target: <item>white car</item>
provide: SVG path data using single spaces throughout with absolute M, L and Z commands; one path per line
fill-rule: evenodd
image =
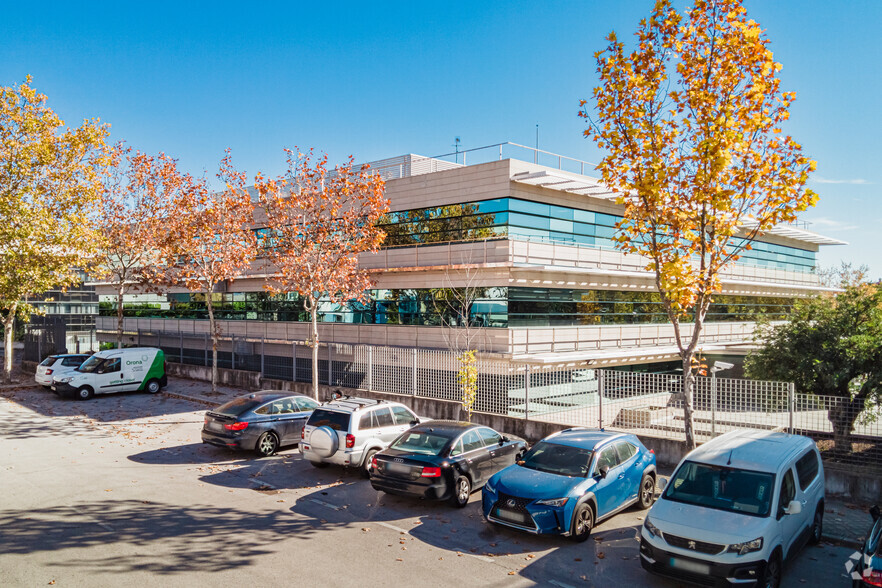
M 52 355 L 48 357 L 39 364 L 36 369 L 35 378 L 36 383 L 46 388 L 50 388 L 54 377 L 74 370 L 90 357 L 85 354 L 61 354 L 59 355 Z
M 82 400 L 88 400 L 94 396 L 118 392 L 143 391 L 153 394 L 158 393 L 167 383 L 164 351 L 158 348 L 138 347 L 102 351 L 93 355 L 78 368 L 60 376 L 53 376 L 52 389 L 61 396 L 73 396 Z
M 386 447 L 400 435 L 415 425 L 431 419 L 417 417 L 406 405 L 395 402 L 351 397 L 347 396 L 327 403 L 315 409 L 303 428 L 298 451 L 315 467 L 325 467 L 329 464 L 360 468 L 366 478 L 369 474 L 373 455 Z
M 641 532 L 640 553 L 642 566 L 649 572 L 695 583 L 719 585 L 777 587 L 780 583 L 784 562 L 796 555 L 806 542 L 817 543 L 821 538 L 825 491 L 824 474 L 820 455 L 814 442 L 806 437 L 768 431 L 736 430 L 714 439 L 689 453 L 679 465 L 667 484 L 659 482 L 663 492 L 646 516 Z

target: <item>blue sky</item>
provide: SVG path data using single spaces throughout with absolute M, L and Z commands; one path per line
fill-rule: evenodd
M 8 3 L 0 20 L 0 85 L 18 84 L 28 73 L 69 125 L 94 116 L 112 125 L 112 136 L 146 152 L 163 151 L 178 158 L 185 171 L 213 174 L 225 148 L 230 148 L 238 168 L 277 176 L 284 168 L 283 147 L 316 147 L 338 162 L 351 154 L 360 162 L 409 153 L 432 155 L 450 152 L 457 135 L 466 149 L 507 141 L 534 145 L 536 124 L 540 124 L 540 148 L 594 162 L 600 157 L 592 142 L 582 138 L 583 121 L 576 116 L 579 98 L 589 98 L 596 81 L 594 52 L 605 47 L 604 37 L 611 29 L 628 38 L 652 6 L 651 0 L 544 2 L 511 0 L 504 2 L 441 2 L 119 3 L 41 2 L 39 12 L 27 3 Z M 788 130 L 819 164 L 810 186 L 822 196 L 818 206 L 802 215 L 815 231 L 850 242 L 849 246 L 821 247 L 820 264 L 830 267 L 842 260 L 869 265 L 871 278 L 882 278 L 882 203 L 878 197 L 882 182 L 880 98 L 882 94 L 882 37 L 878 33 L 882 4 L 877 0 L 746 0 L 749 15 L 769 31 L 776 60 L 783 63 L 782 88 L 798 93 Z

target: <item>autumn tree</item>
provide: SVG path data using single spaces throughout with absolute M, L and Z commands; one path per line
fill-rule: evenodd
M 5 354 L 4 371 L 6 380 L 11 379 L 14 320 L 25 319 L 35 310 L 24 302 L 25 298 L 48 290 L 68 287 L 81 281 L 76 269 L 89 263 L 96 237 L 93 212 L 100 196 L 100 171 L 106 160 L 104 140 L 109 129 L 96 119 L 84 121 L 78 129 L 63 128 L 64 123 L 47 104 L 47 97 L 33 89 L 30 77 L 18 87 L 0 87 L 0 229 L 0 310 L 3 316 Z
M 608 48 L 596 54 L 600 85 L 594 89 L 594 112 L 584 106 L 580 114 L 590 122 L 585 134 L 606 152 L 598 168 L 606 184 L 619 190 L 625 211 L 615 239 L 620 250 L 645 256 L 676 338 L 684 371 L 684 413 L 687 446 L 695 447 L 692 412 L 695 374 L 691 367 L 713 294 L 720 291 L 720 270 L 736 261 L 752 240 L 775 225 L 795 221 L 797 213 L 815 204 L 818 197 L 804 186 L 816 164 L 802 154 L 800 145 L 782 131 L 796 94 L 779 90 L 781 65 L 774 61 L 768 38 L 758 24 L 748 18 L 741 0 L 696 0 L 694 7 L 681 15 L 665 0 L 658 1 L 648 19 L 642 20 L 636 34 L 636 49 L 629 54 L 614 32 L 608 36 Z
M 311 150 L 308 154 L 287 150 L 287 173 L 276 180 L 268 180 L 258 177 L 255 183 L 267 220 L 266 254 L 276 268 L 270 290 L 277 292 L 296 292 L 302 299 L 311 321 L 309 344 L 312 349 L 312 372 L 313 394 L 318 400 L 318 313 L 320 301 L 335 303 L 367 300 L 371 283 L 368 273 L 357 265 L 359 253 L 378 251 L 386 234 L 376 225 L 388 209 L 388 201 L 384 195 L 384 183 L 378 174 L 371 174 L 367 165 L 355 170 L 351 156 L 346 164 L 329 171 L 327 154 L 315 159 Z
M 798 393 L 827 397 L 828 419 L 832 425 L 835 453 L 846 456 L 852 449 L 851 435 L 856 421 L 866 409 L 882 405 L 882 288 L 877 284 L 846 284 L 845 291 L 835 296 L 825 295 L 798 301 L 786 322 L 779 324 L 762 324 L 756 333 L 759 347 L 750 353 L 745 362 L 745 370 L 749 377 L 761 379 L 778 379 L 794 382 Z
M 160 263 L 159 236 L 165 234 L 168 224 L 166 219 L 171 216 L 171 202 L 183 186 L 183 179 L 177 168 L 175 160 L 161 153 L 155 157 L 135 151 L 119 142 L 111 151 L 111 162 L 104 176 L 104 191 L 99 210 L 100 243 L 96 275 L 114 286 L 116 294 L 117 332 L 117 347 L 122 348 L 124 317 L 124 296 L 132 290 L 150 290 L 156 283 Z
M 248 270 L 257 253 L 257 241 L 252 229 L 254 207 L 246 187 L 246 174 L 234 170 L 228 150 L 220 165 L 217 178 L 224 187 L 220 192 L 212 192 L 205 181 L 187 175 L 183 177 L 183 187 L 175 194 L 172 206 L 175 212 L 166 222 L 160 244 L 164 261 L 162 282 L 168 285 L 184 287 L 190 291 L 204 294 L 212 345 L 212 392 L 217 392 L 217 355 L 218 339 L 221 334 L 214 312 L 214 294 L 221 284 L 230 283 Z

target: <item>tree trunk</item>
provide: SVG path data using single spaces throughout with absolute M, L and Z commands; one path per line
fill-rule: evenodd
M 318 353 L 319 341 L 317 323 L 317 300 L 311 295 L 304 298 L 304 307 L 310 313 L 311 325 L 309 344 L 312 348 L 312 375 L 313 395 L 315 400 L 319 402 L 319 382 Z
M 4 380 L 9 384 L 12 380 L 11 375 L 13 360 L 13 345 L 14 321 L 17 303 L 12 305 L 8 312 L 7 316 L 3 318 L 4 334 Z M 38 358 L 38 361 L 42 361 L 42 358 Z
M 692 368 L 692 362 L 693 354 L 687 350 L 682 359 L 683 363 L 683 410 L 685 439 L 687 451 L 690 451 L 696 447 L 696 443 L 694 429 L 694 399 L 695 377 Z
M 124 314 L 123 306 L 124 289 L 121 282 L 117 292 L 117 317 L 118 321 L 117 330 L 117 348 L 120 349 L 123 347 Z
M 218 332 L 215 323 L 215 318 L 213 312 L 213 305 L 211 293 L 211 287 L 206 297 L 206 306 L 209 317 L 209 329 L 211 334 L 212 348 L 211 384 L 212 393 L 217 393 L 217 362 Z M 235 353 L 235 349 L 231 349 L 232 353 Z
M 837 457 L 843 457 L 849 455 L 852 449 L 852 442 L 851 435 L 855 421 L 863 408 L 863 400 L 858 402 L 850 400 L 846 398 L 842 398 L 837 400 L 836 404 L 828 410 L 828 417 L 833 428 L 834 448 L 834 455 Z

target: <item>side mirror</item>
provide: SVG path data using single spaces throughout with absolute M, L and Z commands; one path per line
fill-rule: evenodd
M 800 514 L 802 509 L 801 508 L 801 503 L 796 500 L 791 500 L 788 505 L 784 512 L 788 515 L 793 515 Z
M 668 479 L 667 478 L 663 478 L 659 477 L 656 483 L 656 484 L 660 491 L 664 491 L 668 483 Z
M 604 465 L 599 468 L 599 471 L 601 478 L 606 478 L 608 474 L 610 468 L 608 466 Z
M 878 505 L 874 505 L 869 509 L 869 513 L 874 521 L 877 521 L 880 517 L 880 509 Z
M 502 436 L 498 442 L 499 446 L 501 446 L 505 443 L 509 442 L 511 440 L 506 436 Z
M 410 422 L 410 426 L 412 427 L 417 425 L 421 423 L 420 422 L 418 419 L 415 419 Z

